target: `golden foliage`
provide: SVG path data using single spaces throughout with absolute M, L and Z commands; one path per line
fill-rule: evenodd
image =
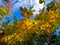
M 10 13 L 11 15 L 11 13 L 10 9 L 6 9 L 6 7 L 0 6 L 0 18 L 3 18 L 5 14 L 6 15 L 8 16 Z
M 33 15 L 33 13 L 34 9 L 33 11 L 31 6 L 29 10 L 25 7 L 24 8 L 20 7 L 21 13 L 22 11 L 22 16 L 25 17 L 29 18 L 29 17 Z
M 49 35 L 56 31 L 57 28 L 60 27 L 60 7 L 58 10 L 58 8 L 55 10 L 49 10 L 48 12 L 44 12 L 44 9 L 43 12 L 40 13 L 36 15 L 35 19 L 30 19 L 27 17 L 32 16 L 32 12 L 28 11 L 25 7 L 23 8 L 20 7 L 22 14 L 22 16 L 27 18 L 29 19 L 26 19 L 24 18 L 19 21 L 19 24 L 18 22 L 14 23 L 12 24 L 14 25 L 9 25 L 9 27 L 7 26 L 5 27 L 8 27 L 4 29 L 6 30 L 7 29 L 6 34 L 7 32 L 8 30 L 8 32 L 12 30 L 12 33 L 11 34 L 7 33 L 9 34 L 5 36 L 1 39 L 2 43 L 4 41 L 9 44 L 13 43 L 17 41 L 22 41 L 20 42 L 25 41 L 30 39 L 30 37 L 34 36 L 33 34 L 35 34 L 35 38 L 36 37 L 38 37 L 40 35 L 47 35 L 45 34 Z

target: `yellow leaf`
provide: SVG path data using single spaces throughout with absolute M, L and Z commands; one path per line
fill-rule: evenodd
M 0 19 L 1 18 L 4 16 L 0 15 Z

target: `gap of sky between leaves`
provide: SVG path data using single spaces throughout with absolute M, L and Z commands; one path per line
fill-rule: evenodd
M 36 11 L 32 13 L 34 13 L 33 19 L 35 16 L 35 15 L 39 13 L 39 9 L 43 9 L 43 7 L 45 7 L 44 3 L 40 4 L 39 5 L 39 0 L 12 0 L 10 1 L 14 3 L 14 7 L 10 10 L 12 10 L 12 16 L 9 18 L 11 22 L 14 22 L 14 16 L 16 16 L 17 20 L 18 20 L 22 19 L 21 12 L 19 8 L 20 6 L 23 7 L 30 8 L 28 7 L 33 6 L 33 10 L 34 10 Z M 52 0 L 46 0 L 46 4 L 50 3 Z M 6 22 L 7 22 L 8 19 L 7 18 L 3 18 L 3 21 Z M 1 0 L 0 1 L 0 7 L 1 5 L 5 6 Z

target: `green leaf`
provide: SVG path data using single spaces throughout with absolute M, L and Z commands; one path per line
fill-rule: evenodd
M 45 4 L 45 0 L 39 0 L 39 2 L 41 5 L 44 1 Z

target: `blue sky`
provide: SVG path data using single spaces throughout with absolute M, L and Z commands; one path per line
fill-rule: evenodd
M 39 0 L 30 0 L 32 1 L 28 0 L 23 0 L 25 1 L 19 0 L 18 0 L 11 1 L 14 3 L 14 7 L 12 9 L 12 17 L 11 15 L 10 19 L 12 23 L 14 21 L 14 17 L 15 15 L 18 20 L 22 19 L 21 12 L 19 9 L 20 5 L 21 7 L 25 7 L 29 8 L 30 6 L 34 6 L 33 10 L 34 9 L 35 10 L 34 15 L 38 14 L 39 13 L 39 9 L 42 9 L 44 4 L 39 4 Z M 1 2 L 0 5 L 3 5 L 4 7 L 4 5 L 1 0 L 0 1 Z M 6 23 L 7 19 L 4 18 L 3 21 L 4 19 Z M 38 6 L 39 6 L 39 7 L 38 8 Z M 36 10 L 36 8 L 37 8 L 37 9 Z
M 30 0 L 26 2 L 28 3 L 25 2 L 27 1 L 18 0 L 14 0 L 16 1 L 13 1 L 15 6 L 14 7 L 13 12 L 12 10 L 13 14 L 12 12 L 13 16 L 12 17 L 16 16 L 18 20 L 22 19 L 21 12 L 19 9 L 20 6 L 24 7 L 25 5 L 28 9 L 30 6 L 30 5 L 34 6 L 33 10 L 34 8 L 36 11 L 34 13 L 35 16 L 37 14 L 39 9 L 38 6 L 41 8 L 43 8 L 44 5 L 42 4 L 38 4 L 38 1 L 37 0 L 34 2 L 33 3 L 34 0 L 31 2 Z M 46 3 L 48 3 L 52 1 L 53 0 L 46 0 Z M 31 4 L 31 3 L 32 3 L 33 4 Z M 35 3 L 35 6 L 34 5 Z M 36 8 L 37 8 L 38 9 L 36 9 Z M 17 17 L 17 15 L 18 15 L 18 16 Z
M 37 3 L 40 1 L 38 0 L 24 0 L 26 1 L 20 0 L 15 0 L 11 2 L 15 3 L 14 4 L 14 7 L 12 9 L 12 17 L 11 15 L 10 19 L 12 23 L 14 21 L 14 17 L 15 15 L 18 20 L 22 19 L 21 12 L 19 9 L 20 6 L 24 7 L 25 5 L 28 9 L 31 5 L 35 7 L 32 9 L 35 9 L 36 11 L 35 10 L 34 15 L 38 14 L 39 12 L 40 7 L 42 9 L 44 5 L 45 4 L 41 4 Z M 5 6 L 4 3 L 0 0 L 0 6 L 3 5 L 1 6 Z M 46 0 L 46 4 L 52 1 L 53 0 Z M 4 19 L 6 23 L 7 19 L 4 18 L 3 21 Z M 38 8 L 38 6 L 39 6 L 39 7 Z M 36 8 L 37 8 L 38 9 L 36 9 Z

